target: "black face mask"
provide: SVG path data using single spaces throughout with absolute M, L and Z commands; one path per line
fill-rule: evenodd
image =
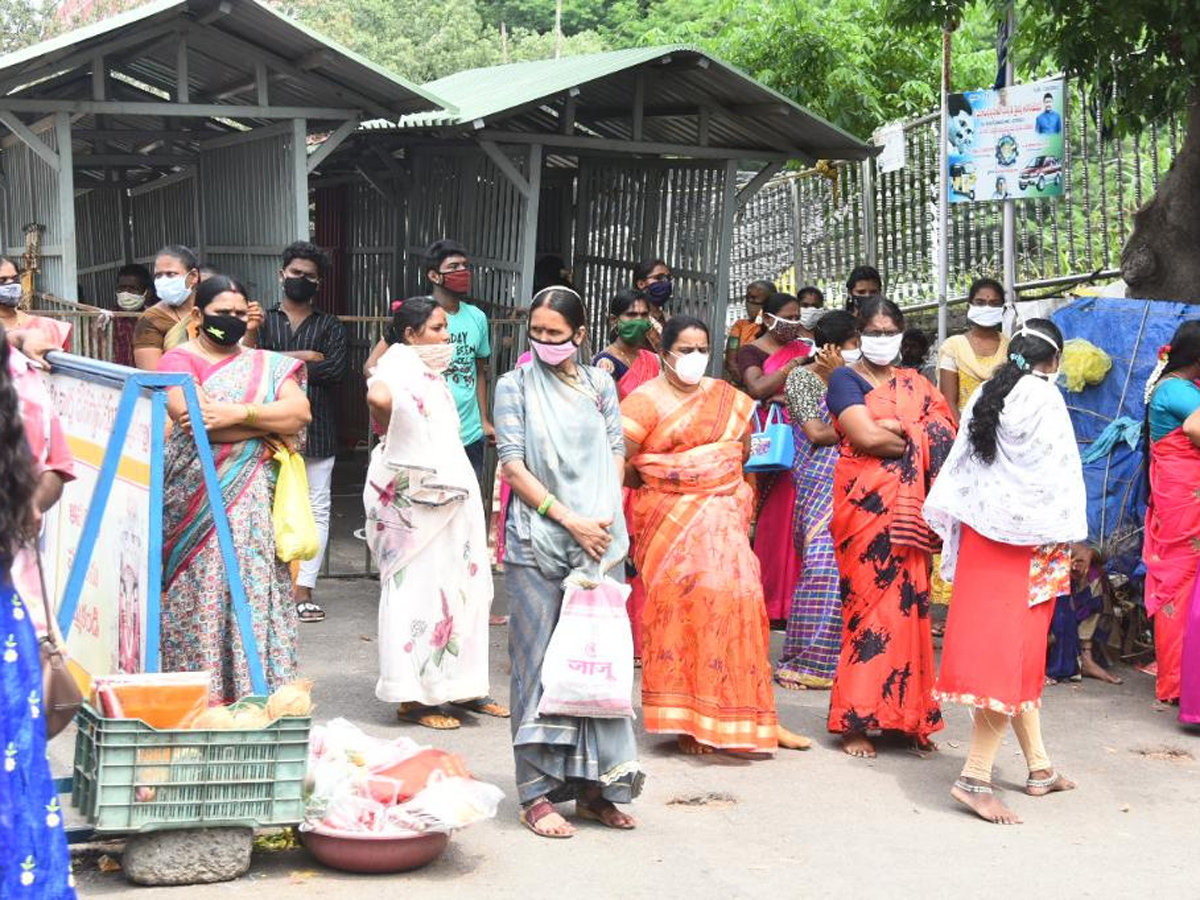
M 319 288 L 319 284 L 302 277 L 288 277 L 283 280 L 283 287 L 285 295 L 288 299 L 298 302 L 310 302 L 315 296 Z
M 207 338 L 216 343 L 223 346 L 231 346 L 239 342 L 247 330 L 247 322 L 243 319 L 232 316 L 224 316 L 204 314 L 201 329 Z

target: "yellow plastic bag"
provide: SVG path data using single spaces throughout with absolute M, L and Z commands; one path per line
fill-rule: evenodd
M 273 506 L 273 519 L 277 557 L 284 562 L 312 559 L 317 555 L 319 548 L 317 529 L 311 507 L 306 468 L 302 455 L 284 447 L 275 447 L 274 459 L 280 464 Z
M 1074 338 L 1065 343 L 1060 366 L 1065 374 L 1066 388 L 1072 392 L 1081 392 L 1087 386 L 1091 386 L 1101 383 L 1112 367 L 1112 359 L 1105 351 L 1086 340 L 1081 338 Z

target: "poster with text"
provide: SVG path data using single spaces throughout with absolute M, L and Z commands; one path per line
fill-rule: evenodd
M 1064 155 L 1065 121 L 1063 80 L 1055 80 L 1036 84 L 1019 85 L 997 90 L 982 90 L 950 95 L 947 114 L 948 171 L 949 197 L 951 203 L 988 202 L 1062 196 L 1066 176 Z
M 144 666 L 148 568 L 151 402 L 146 395 L 138 399 L 67 641 L 70 658 L 92 677 L 106 674 L 141 672 Z M 47 587 L 59 604 L 75 557 L 116 416 L 123 388 L 89 381 L 61 372 L 48 377 L 48 387 L 75 460 L 76 478 L 65 486 L 61 500 L 46 516 L 44 540 Z

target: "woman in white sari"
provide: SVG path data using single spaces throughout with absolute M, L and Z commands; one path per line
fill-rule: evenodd
M 453 357 L 445 312 L 429 298 L 414 298 L 393 303 L 392 345 L 380 359 L 368 383 L 368 401 L 372 416 L 386 434 L 373 452 L 364 489 L 367 540 L 381 573 L 379 624 L 380 675 L 375 694 L 382 701 L 399 703 L 399 718 L 437 729 L 459 728 L 460 720 L 437 709 L 444 704 L 503 718 L 510 714 L 488 695 L 488 617 L 493 591 L 482 505 L 477 480 L 459 438 L 459 422 L 454 402 L 441 374 Z

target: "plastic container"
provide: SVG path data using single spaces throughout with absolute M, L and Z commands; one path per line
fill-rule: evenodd
M 207 708 L 210 688 L 210 676 L 207 672 L 150 673 L 103 676 L 95 679 L 92 705 L 99 713 L 118 718 L 138 719 L 157 729 L 187 728 L 193 719 Z
M 449 843 L 450 835 L 443 832 L 428 832 L 405 835 L 342 832 L 319 826 L 300 830 L 301 841 L 309 852 L 320 862 L 332 868 L 360 874 L 386 874 L 412 870 L 428 864 L 441 855 Z
M 139 720 L 102 718 L 90 705 L 84 704 L 76 719 L 78 727 L 73 775 L 72 803 L 99 833 L 126 833 L 176 828 L 234 826 L 254 827 L 295 825 L 305 817 L 304 791 L 311 717 L 284 717 L 259 730 L 156 729 Z M 248 698 L 263 704 L 266 698 Z

